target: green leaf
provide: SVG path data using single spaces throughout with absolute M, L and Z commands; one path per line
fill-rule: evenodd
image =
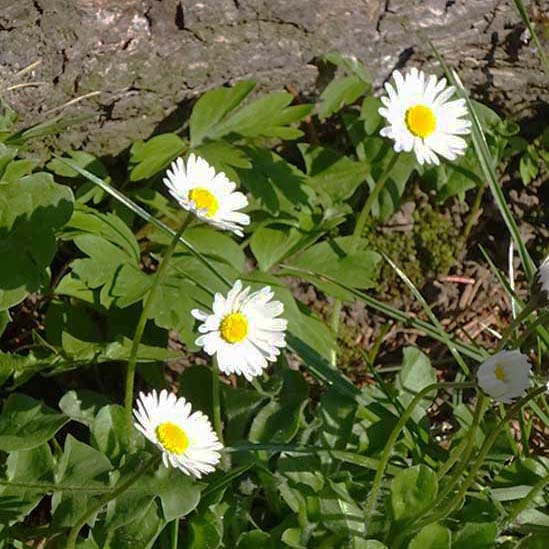
M 438 491 L 438 483 L 436 474 L 423 464 L 411 467 L 400 472 L 393 480 L 390 487 L 390 503 L 393 519 L 398 522 L 405 521 L 421 516 L 424 511 L 428 508 L 437 495 Z
M 435 523 L 424 527 L 411 541 L 407 549 L 450 549 L 454 547 L 451 543 L 451 532 L 445 527 L 437 523 Z
M 130 181 L 138 181 L 144 179 L 148 179 L 155 175 L 167 167 L 169 163 L 182 154 L 185 149 L 185 143 L 180 137 L 172 133 L 168 133 L 155 136 L 144 142 L 137 142 L 130 148 L 130 164 L 134 166 L 131 170 L 130 175 Z
M 282 212 L 288 212 L 291 216 L 297 212 L 297 208 L 309 205 L 315 200 L 314 192 L 307 184 L 307 178 L 301 170 L 274 152 L 263 148 L 247 146 L 243 149 L 252 163 L 250 169 L 240 169 L 238 173 L 243 184 L 256 200 L 258 206 L 277 216 Z
M 248 532 L 243 533 L 239 538 L 237 544 L 236 549 L 257 549 L 260 547 L 263 549 L 274 549 L 275 547 L 273 540 L 269 534 L 260 530 L 253 530 Z
M 332 64 L 345 70 L 347 73 L 355 75 L 361 78 L 366 84 L 371 84 L 372 78 L 366 67 L 358 60 L 356 56 L 349 54 L 345 54 L 338 52 L 331 52 L 322 56 L 322 58 Z
M 250 431 L 249 438 L 250 442 L 267 442 L 280 443 L 289 442 L 296 434 L 300 424 L 302 414 L 308 399 L 308 386 L 301 374 L 290 369 L 283 372 L 283 385 L 280 393 L 261 409 L 254 418 Z
M 341 237 L 330 239 L 314 245 L 288 261 L 288 264 L 331 277 L 348 286 L 364 289 L 374 287 L 379 265 L 382 256 L 373 251 L 361 249 L 352 252 L 352 237 Z
M 59 402 L 59 407 L 70 419 L 83 424 L 89 427 L 93 422 L 98 410 L 109 403 L 108 399 L 104 395 L 88 390 L 73 390 L 69 391 L 63 396 Z
M 52 482 L 54 462 L 49 446 L 45 443 L 29 450 L 23 450 L 10 453 L 6 461 L 6 479 L 11 482 L 18 483 L 27 483 Z M 6 523 L 10 520 L 21 519 L 32 511 L 41 500 L 46 491 L 41 492 L 34 489 L 24 489 L 19 487 L 1 486 L 0 491 L 0 523 Z
M 187 515 L 196 508 L 199 502 L 201 487 L 190 477 L 184 474 L 180 471 L 171 467 L 167 468 L 162 465 L 155 471 L 145 474 L 134 484 L 128 494 L 129 497 L 148 495 L 158 497 L 160 500 L 163 515 L 166 521 L 171 521 Z M 132 474 L 131 470 L 128 474 Z
M 476 549 L 492 549 L 495 545 L 497 530 L 496 523 L 493 522 L 489 523 L 468 523 L 459 530 L 452 542 L 452 549 L 470 549 L 474 547 Z
M 352 536 L 356 536 L 360 537 L 365 535 L 365 530 L 364 513 L 352 498 L 344 487 L 342 483 L 337 485 L 331 483 L 332 488 L 326 486 L 320 495 L 320 519 L 327 528 L 337 534 L 345 537 Z M 334 486 L 338 486 L 338 490 L 333 490 Z
M 353 104 L 366 90 L 370 86 L 357 76 L 349 76 L 332 80 L 320 95 L 319 117 L 322 121 L 327 118 L 347 105 Z
M 155 503 L 147 507 L 146 513 L 142 516 L 108 533 L 104 539 L 102 532 L 96 533 L 96 527 L 92 531 L 99 544 L 102 549 L 151 549 L 167 522 L 162 517 L 159 508 Z M 101 524 L 99 524 L 97 530 L 101 531 Z
M 540 158 L 536 149 L 533 145 L 529 145 L 525 153 L 521 157 L 519 165 L 519 169 L 522 181 L 526 185 L 536 178 L 539 172 L 539 166 Z
M 23 177 L 30 174 L 35 167 L 39 164 L 37 160 L 31 159 L 12 160 L 6 167 L 2 179 L 8 182 L 13 182 L 17 181 Z
M 124 408 L 121 405 L 111 404 L 103 407 L 99 411 L 93 422 L 91 429 L 91 439 L 92 445 L 109 458 L 111 462 L 115 462 L 126 453 L 126 449 L 130 447 L 138 449 L 140 445 L 136 442 L 143 442 L 142 437 L 138 437 L 135 431 L 128 432 L 127 421 Z M 130 441 L 130 437 L 137 441 L 133 444 Z
M 252 234 L 250 241 L 250 247 L 262 271 L 267 271 L 283 260 L 291 251 L 303 238 L 303 234 L 298 229 L 284 225 L 276 224 L 277 225 L 262 226 L 256 229 Z
M 218 139 L 227 135 L 234 134 L 244 137 L 277 137 L 281 139 L 296 139 L 302 135 L 301 131 L 287 126 L 293 122 L 297 122 L 309 114 L 312 109 L 312 105 L 289 106 L 294 97 L 288 92 L 275 92 L 259 98 L 225 119 L 213 129 L 209 130 L 209 138 Z
M 430 385 L 436 383 L 437 379 L 435 370 L 431 365 L 429 358 L 422 352 L 418 349 L 414 347 L 408 347 L 404 349 L 404 355 L 402 365 L 397 377 L 396 387 L 399 392 L 399 399 L 405 408 L 408 406 L 418 392 Z M 417 405 L 427 409 L 431 403 L 432 399 L 426 398 Z
M 68 485 L 84 485 L 88 488 L 109 488 L 109 481 L 108 472 L 112 470 L 112 465 L 106 456 L 89 446 L 76 440 L 72 435 L 68 435 L 65 441 L 64 451 L 58 465 L 58 469 L 55 476 L 56 483 Z M 87 493 L 73 492 L 56 492 L 52 498 L 53 525 L 72 528 L 92 503 L 98 498 Z
M 223 394 L 224 410 L 227 421 L 224 434 L 226 444 L 230 444 L 245 438 L 248 427 L 260 406 L 267 398 L 255 390 L 247 389 L 238 387 L 234 388 L 225 384 L 222 386 Z M 179 387 L 184 387 L 181 383 Z M 202 409 L 199 404 L 199 409 Z
M 208 509 L 204 513 L 193 516 L 188 522 L 189 536 L 185 549 L 217 549 L 221 545 L 223 529 L 223 525 L 221 521 L 215 513 Z
M 4 405 L 0 419 L 0 450 L 8 452 L 35 448 L 51 439 L 62 426 L 69 421 L 69 418 L 56 412 L 39 401 L 25 395 L 14 393 L 9 396 Z
M 73 207 L 73 197 L 70 189 L 55 183 L 51 175 L 43 173 L 35 173 L 16 182 L 0 184 L 0 262 L 3 266 L 0 272 L 0 310 L 4 310 L 23 300 L 28 293 L 38 290 L 45 275 L 45 269 L 51 262 L 56 252 L 55 232 L 69 220 Z
M 300 144 L 299 148 L 305 162 L 308 176 L 308 183 L 318 192 L 324 193 L 334 202 L 346 200 L 351 197 L 359 185 L 363 182 L 370 171 L 368 163 L 354 161 L 350 157 L 341 155 L 336 151 L 316 145 Z
M 196 147 L 202 143 L 205 139 L 215 135 L 218 126 L 230 112 L 236 108 L 251 92 L 255 86 L 255 82 L 251 81 L 240 81 L 230 88 L 226 87 L 218 88 L 207 92 L 202 95 L 195 105 L 192 112 L 190 120 L 190 134 L 192 147 Z

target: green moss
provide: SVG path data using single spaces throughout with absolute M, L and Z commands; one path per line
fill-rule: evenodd
M 427 280 L 436 278 L 447 274 L 454 261 L 460 246 L 458 232 L 450 220 L 442 213 L 434 209 L 428 204 L 422 204 L 413 215 L 414 224 L 412 229 L 404 232 L 396 231 L 384 231 L 377 227 L 374 222 L 368 224 L 363 236 L 373 249 L 390 257 L 407 275 L 417 287 L 421 288 Z M 403 289 L 403 285 L 398 276 L 386 262 L 381 269 L 378 285 L 375 291 L 394 296 L 400 295 Z

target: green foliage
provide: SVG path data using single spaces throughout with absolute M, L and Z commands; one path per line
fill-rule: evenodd
M 412 153 L 398 153 L 379 133 L 384 124 L 366 67 L 354 57 L 330 52 L 319 60 L 322 78 L 332 72 L 316 104 L 301 104 L 287 91 L 255 95 L 255 82 L 246 81 L 205 92 L 195 103 L 187 125 L 131 144 L 128 158 L 105 163 L 86 151 L 67 151 L 43 164 L 26 152 L 26 141 L 62 130 L 71 120 L 59 117 L 15 130 L 15 114 L 6 104 L 0 120 L 0 334 L 19 329 L 19 306 L 27 297 L 38 325 L 5 338 L 0 353 L 0 381 L 4 398 L 0 418 L 0 547 L 61 546 L 72 537 L 80 549 L 192 548 L 449 549 L 547 546 L 549 461 L 529 448 L 529 440 L 549 427 L 544 396 L 532 401 L 513 429 L 502 429 L 501 410 L 485 406 L 473 385 L 431 388 L 440 379 L 454 379 L 462 351 L 470 368 L 488 352 L 475 344 L 452 339 L 432 317 L 428 323 L 376 300 L 371 293 L 400 294 L 403 289 L 383 255 L 396 262 L 417 287 L 450 271 L 466 244 L 445 211 L 500 170 L 518 174 L 526 185 L 538 180 L 549 157 L 548 130 L 527 142 L 517 126 L 479 103 L 469 103 L 476 122 L 473 146 L 455 162 L 444 161 L 438 166 L 420 166 Z M 192 309 L 205 310 L 238 279 L 256 291 L 268 284 L 284 307 L 287 347 L 274 364 L 251 384 L 236 376 L 218 376 L 195 342 L 199 333 Z M 162 463 L 159 449 L 129 424 L 122 402 L 125 364 L 136 357 L 139 390 L 170 388 L 222 427 L 225 449 L 216 471 L 198 480 Z M 192 152 L 223 172 L 248 196 L 250 222 L 241 241 L 193 217 L 178 244 L 152 299 L 151 289 L 174 234 L 186 215 L 161 186 L 165 170 L 174 159 Z M 448 345 L 454 356 L 439 363 L 439 354 L 409 346 L 391 354 L 392 367 L 377 369 L 378 350 L 387 331 L 368 350 L 359 345 L 356 325 L 339 332 L 323 320 L 332 302 L 305 304 L 308 285 L 314 285 L 320 296 L 350 303 L 357 300 Z M 403 203 L 423 191 L 406 231 L 387 231 Z M 508 346 L 535 332 L 528 321 L 504 336 Z M 526 350 L 538 350 L 538 367 L 544 363 L 547 337 Z M 497 195 L 498 205 L 511 222 L 501 194 Z M 134 334 L 143 326 L 143 340 L 133 345 Z M 357 367 L 366 382 L 355 386 Z M 470 480 L 468 475 L 478 459 L 483 460 Z M 448 436 L 441 436 L 441 425 L 450 425 Z M 486 450 L 492 432 L 498 436 Z

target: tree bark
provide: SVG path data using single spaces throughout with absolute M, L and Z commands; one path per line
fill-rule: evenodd
M 247 78 L 257 80 L 261 89 L 280 89 L 290 85 L 306 95 L 316 96 L 324 82 L 314 61 L 316 57 L 331 50 L 352 54 L 368 65 L 379 87 L 395 67 L 415 66 L 439 70 L 421 33 L 430 37 L 475 95 L 520 120 L 547 113 L 547 82 L 532 44 L 511 0 L 118 0 L 0 0 L 0 75 L 3 89 L 18 82 L 39 82 L 36 86 L 13 89 L 2 95 L 21 114 L 21 123 L 35 123 L 52 115 L 50 111 L 81 95 L 100 92 L 70 107 L 71 111 L 97 111 L 96 117 L 80 127 L 65 131 L 54 144 L 60 147 L 86 149 L 102 155 L 119 153 L 135 139 L 148 137 L 155 129 L 180 127 L 195 96 L 210 88 Z M 531 1 L 532 14 L 540 14 L 538 27 L 543 34 L 543 16 L 547 16 L 548 0 Z M 16 79 L 16 72 L 36 61 L 42 62 L 30 72 Z

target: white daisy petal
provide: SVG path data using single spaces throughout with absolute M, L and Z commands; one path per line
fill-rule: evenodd
M 494 399 L 507 404 L 518 398 L 522 397 L 530 386 L 531 366 L 527 356 L 516 350 L 510 351 L 501 351 L 490 357 L 482 363 L 477 372 L 477 380 L 480 387 L 484 392 Z
M 206 160 L 191 153 L 188 158 L 186 163 L 180 158 L 173 162 L 167 171 L 163 181 L 171 194 L 180 206 L 196 215 L 199 219 L 220 229 L 230 231 L 243 237 L 241 227 L 249 225 L 250 219 L 248 215 L 239 211 L 248 205 L 248 200 L 243 193 L 235 191 L 236 184 L 230 181 L 223 172 L 217 172 Z
M 469 134 L 471 123 L 466 119 L 467 111 L 464 99 L 450 100 L 455 92 L 455 88 L 448 86 L 444 78 L 439 80 L 433 75 L 429 76 L 413 67 L 404 77 L 398 70 L 393 72 L 394 85 L 386 82 L 385 89 L 388 95 L 381 98 L 383 106 L 378 112 L 389 123 L 380 132 L 381 136 L 394 140 L 394 151 L 399 152 L 404 151 L 409 152 L 413 151 L 419 164 L 439 164 L 439 156 L 452 161 L 465 153 L 466 144 L 464 140 L 456 141 L 456 136 Z
M 191 413 L 191 405 L 186 400 L 164 390 L 158 396 L 155 390 L 148 394 L 140 393 L 136 405 L 138 410 L 134 410 L 134 426 L 162 452 L 162 459 L 165 466 L 178 468 L 186 474 L 200 478 L 204 474 L 212 472 L 220 460 L 220 451 L 223 447 L 212 427 L 208 418 L 200 412 Z
M 274 362 L 280 353 L 279 349 L 285 347 L 285 331 L 287 327 L 287 321 L 279 316 L 285 311 L 282 302 L 273 301 L 274 294 L 269 286 L 250 293 L 251 287 L 245 287 L 237 280 L 225 298 L 220 294 L 215 294 L 212 314 L 206 315 L 201 311 L 193 311 L 193 316 L 202 322 L 198 329 L 201 334 L 196 340 L 196 344 L 202 347 L 207 354 L 216 356 L 220 370 L 224 373 L 242 375 L 249 380 L 258 375 L 268 366 L 268 362 Z

